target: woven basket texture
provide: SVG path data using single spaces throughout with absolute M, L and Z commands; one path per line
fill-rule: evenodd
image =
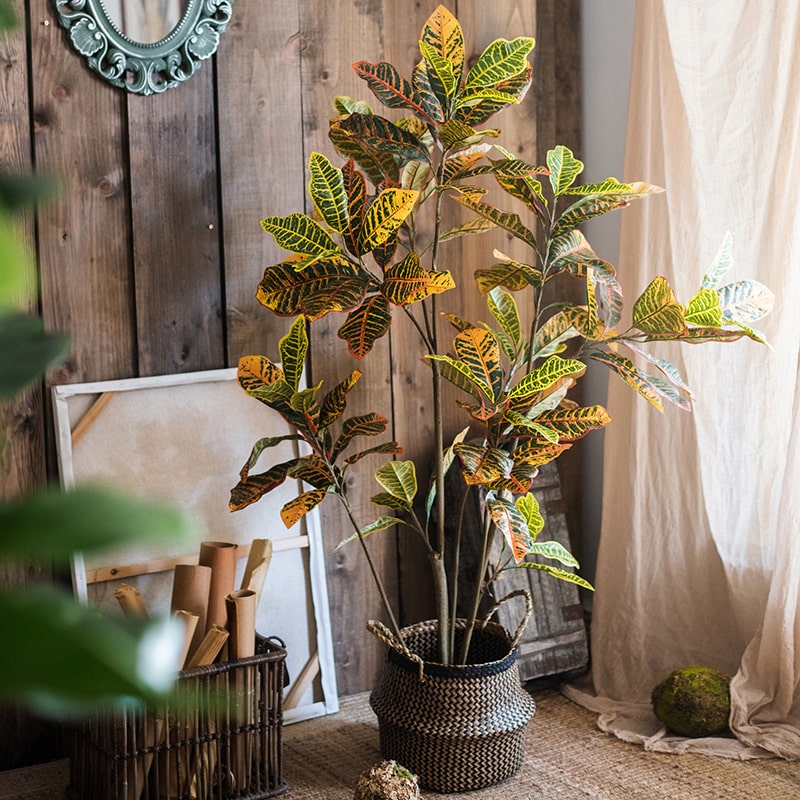
M 285 792 L 288 787 L 282 776 L 282 696 L 284 685 L 286 650 L 267 639 L 257 636 L 257 655 L 241 660 L 188 669 L 182 673 L 170 702 L 154 709 L 96 713 L 73 732 L 70 762 L 70 779 L 66 795 L 71 800 L 251 800 L 264 800 Z
M 370 704 L 378 717 L 381 754 L 388 759 L 393 759 L 417 775 L 421 786 L 442 793 L 464 792 L 492 785 L 508 778 L 518 771 L 524 759 L 524 730 L 535 711 L 534 701 L 521 685 L 515 652 L 510 650 L 510 637 L 502 626 L 489 622 L 482 631 L 475 631 L 467 665 L 461 667 L 436 664 L 437 621 L 428 621 L 403 629 L 403 638 L 408 649 L 424 660 L 424 678 L 420 680 L 419 665 L 398 651 L 390 648 L 381 680 L 370 696 Z M 459 620 L 457 642 L 466 623 Z

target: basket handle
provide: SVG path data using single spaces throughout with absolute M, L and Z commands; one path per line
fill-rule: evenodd
M 488 621 L 501 605 L 513 598 L 521 595 L 525 599 L 526 610 L 512 638 L 511 645 L 512 650 L 516 647 L 533 612 L 533 602 L 530 592 L 524 588 L 520 588 L 509 593 L 497 601 L 489 610 L 484 617 L 482 625 L 485 626 Z
M 384 624 L 377 620 L 368 620 L 366 627 L 368 631 L 380 641 L 390 648 L 400 652 L 410 660 L 418 664 L 420 681 L 424 683 L 424 663 L 420 656 L 410 651 L 402 641 L 388 628 Z

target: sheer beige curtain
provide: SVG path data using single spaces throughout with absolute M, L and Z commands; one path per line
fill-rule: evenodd
M 593 665 L 589 685 L 564 691 L 600 712 L 599 726 L 656 750 L 701 750 L 740 758 L 771 755 L 800 757 L 800 312 L 800 15 L 797 0 L 777 0 L 767 9 L 751 0 L 639 0 L 637 6 L 625 170 L 626 180 L 641 179 L 664 186 L 667 192 L 624 211 L 619 272 L 630 297 L 658 273 L 667 276 L 683 303 L 689 300 L 728 229 L 732 233 L 734 264 L 726 279 L 754 278 L 768 285 L 777 295 L 776 309 L 762 327 L 773 350 L 748 341 L 690 347 L 665 346 L 659 353 L 677 365 L 696 394 L 692 415 L 669 409 L 661 416 L 613 377 L 607 406 L 615 421 L 606 432 L 603 513 L 592 632 Z M 736 738 L 685 740 L 666 735 L 649 710 L 651 688 L 673 669 L 695 664 L 711 665 L 733 676 L 731 725 Z

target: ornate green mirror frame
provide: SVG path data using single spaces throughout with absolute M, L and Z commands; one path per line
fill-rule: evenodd
M 231 17 L 233 0 L 186 0 L 181 19 L 165 37 L 153 43 L 138 42 L 128 37 L 112 19 L 102 0 L 53 0 L 60 25 L 66 29 L 74 49 L 86 59 L 88 66 L 113 85 L 138 94 L 148 95 L 161 92 L 177 86 L 192 76 L 204 61 L 217 51 L 220 35 L 224 32 Z

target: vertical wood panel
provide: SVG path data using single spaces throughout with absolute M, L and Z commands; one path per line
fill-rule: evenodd
M 72 354 L 65 365 L 54 372 L 55 382 L 108 379 L 135 375 L 134 299 L 129 248 L 129 221 L 122 120 L 123 94 L 97 78 L 70 47 L 65 33 L 55 24 L 48 0 L 30 0 L 33 71 L 34 134 L 36 169 L 60 178 L 61 188 L 55 200 L 38 210 L 43 315 L 48 328 L 67 331 L 72 339 Z
M 11 499 L 40 485 L 45 477 L 44 423 L 41 386 L 34 386 L 0 407 L 0 502 Z M 20 23 L 16 31 L 3 36 L 0 42 L 0 164 L 4 171 L 26 174 L 31 170 L 30 134 L 28 93 L 28 53 L 26 44 L 24 2 L 14 0 L 11 4 Z M 61 747 L 57 731 L 53 724 L 40 721 L 23 709 L 6 706 L 0 709 L 0 770 L 22 766 L 51 758 Z M 19 561 L 1 561 L 0 566 L 0 589 L 8 589 L 50 580 L 52 573 L 49 563 L 23 563 Z M 33 211 L 29 210 L 15 217 L 15 226 L 21 247 L 34 266 L 34 238 Z M 37 313 L 38 287 L 33 269 L 27 285 L 31 295 L 19 298 L 21 309 Z
M 128 110 L 132 224 L 139 374 L 144 375 L 185 372 L 225 366 L 222 311 L 216 145 L 212 63 L 206 62 L 191 80 L 162 96 L 128 96 Z
M 259 353 L 277 358 L 277 341 L 289 327 L 290 320 L 278 319 L 255 300 L 256 288 L 266 266 L 279 263 L 285 254 L 260 227 L 259 220 L 269 215 L 284 215 L 303 208 L 305 200 L 303 135 L 301 107 L 300 63 L 301 39 L 299 35 L 298 7 L 295 0 L 283 0 L 271 4 L 271 14 L 263 14 L 263 0 L 237 0 L 234 18 L 218 57 L 218 104 L 229 363 L 233 367 L 242 355 Z
M 24 23 L 24 2 L 16 0 L 11 4 L 21 23 L 17 30 L 3 37 L 0 45 L 0 168 L 11 173 L 27 174 L 31 171 L 30 132 L 29 119 L 27 53 Z M 44 438 L 41 387 L 34 387 L 0 408 L 0 419 L 4 432 L 0 439 L 0 499 L 9 499 L 41 482 L 44 476 Z M 28 296 L 18 298 L 22 310 L 38 313 L 38 285 L 34 267 L 35 245 L 34 240 L 33 209 L 28 209 L 14 219 L 20 246 L 30 261 L 31 271 L 27 281 Z M 13 581 L 10 564 L 6 580 Z M 24 570 L 20 570 L 20 579 L 24 578 Z
M 382 20 L 380 3 L 315 2 L 305 0 L 301 2 L 302 40 L 303 121 L 306 159 L 311 151 L 316 150 L 334 158 L 334 151 L 327 138 L 328 120 L 333 112 L 334 95 L 363 97 L 367 94 L 350 66 L 359 59 L 382 60 Z M 339 691 L 346 695 L 372 686 L 383 659 L 382 649 L 365 629 L 365 620 L 372 617 L 385 618 L 364 558 L 356 542 L 334 552 L 334 546 L 350 532 L 341 506 L 330 500 L 321 506 L 323 534 L 328 555 L 328 577 Z M 390 416 L 389 399 L 391 370 L 388 338 L 380 340 L 363 364 L 355 363 L 336 334 L 345 317 L 336 313 L 313 325 L 312 336 L 311 381 L 323 380 L 330 389 L 357 367 L 363 368 L 364 375 L 348 400 L 347 415 L 375 410 Z M 377 457 L 370 457 L 356 465 L 348 482 L 349 497 L 362 524 L 372 521 L 380 512 L 368 500 L 379 486 L 369 478 L 379 462 Z M 397 561 L 392 531 L 370 538 L 369 545 L 378 571 L 384 578 L 390 598 L 397 599 Z

